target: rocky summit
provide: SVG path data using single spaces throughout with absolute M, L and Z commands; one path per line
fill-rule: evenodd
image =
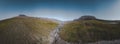
M 78 19 L 75 20 L 94 20 L 98 19 L 94 16 L 87 15 L 83 16 L 82 16 Z

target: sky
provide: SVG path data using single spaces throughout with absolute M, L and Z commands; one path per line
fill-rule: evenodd
M 0 20 L 7 19 L 5 18 L 10 18 L 16 16 L 18 16 L 20 14 L 24 14 L 28 16 L 39 17 L 51 18 L 60 20 L 64 21 L 76 19 L 84 15 L 91 15 L 96 17 L 100 19 L 113 20 L 120 20 L 120 0 L 0 0 Z

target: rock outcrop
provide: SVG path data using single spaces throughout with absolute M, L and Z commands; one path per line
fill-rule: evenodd
M 27 15 L 21 14 L 18 15 L 21 16 L 25 16 Z
M 86 15 L 84 16 L 79 17 L 81 18 L 75 19 L 75 21 L 82 20 L 96 20 L 97 18 L 93 16 Z

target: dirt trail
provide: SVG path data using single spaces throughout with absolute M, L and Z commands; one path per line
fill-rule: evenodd
M 58 26 L 50 33 L 50 44 L 57 44 L 54 42 L 58 40 L 56 39 L 60 37 L 59 36 L 60 29 L 63 25 L 63 22 L 60 22 Z

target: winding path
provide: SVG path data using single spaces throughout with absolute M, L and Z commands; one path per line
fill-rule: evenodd
M 50 44 L 56 44 L 58 37 L 59 39 L 59 34 L 61 27 L 65 24 L 62 22 L 60 22 L 58 26 L 50 33 Z

